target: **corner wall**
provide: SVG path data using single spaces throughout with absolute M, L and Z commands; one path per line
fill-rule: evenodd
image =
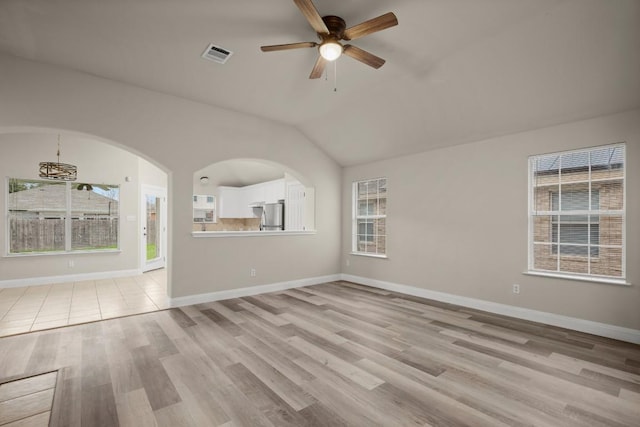
M 344 274 L 460 296 L 640 330 L 640 172 L 640 109 L 630 112 L 587 120 L 379 162 L 345 168 L 342 185 L 343 227 L 341 265 Z M 627 280 L 632 286 L 623 286 L 523 275 L 527 268 L 527 238 L 528 156 L 613 143 L 627 142 L 626 200 L 627 204 L 626 251 Z M 353 181 L 382 176 L 388 177 L 387 260 L 351 255 L 351 185 Z M 512 294 L 512 284 L 520 284 L 520 295 Z

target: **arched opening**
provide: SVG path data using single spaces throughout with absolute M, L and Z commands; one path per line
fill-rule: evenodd
M 154 234 L 156 267 L 164 268 L 168 260 L 168 226 L 167 191 L 169 174 L 155 163 L 122 145 L 102 138 L 76 132 L 45 128 L 0 129 L 0 166 L 4 173 L 0 203 L 6 222 L 0 229 L 3 255 L 3 270 L 0 287 L 49 286 L 72 283 L 95 289 L 96 295 L 113 291 L 127 278 L 143 287 L 146 279 L 141 273 L 148 270 L 146 235 Z M 166 272 L 151 273 L 158 278 L 154 293 L 143 303 L 107 309 L 108 305 L 101 306 L 102 311 L 112 317 L 166 307 L 167 285 Z M 41 175 L 40 162 L 71 164 L 78 169 L 75 180 L 55 179 Z M 154 202 L 152 212 L 154 231 L 148 228 L 148 217 L 145 202 L 150 188 L 164 199 Z M 83 320 L 96 320 L 88 314 Z M 70 311 L 69 320 L 74 317 Z
M 261 159 L 238 158 L 214 163 L 193 173 L 193 232 L 301 232 L 315 230 L 315 191 L 308 179 L 295 170 L 278 163 Z

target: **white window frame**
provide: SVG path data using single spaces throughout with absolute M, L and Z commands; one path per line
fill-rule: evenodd
M 365 179 L 352 182 L 352 249 L 351 254 L 379 258 L 387 258 L 387 226 L 386 222 L 387 216 L 385 208 L 385 214 L 363 215 L 359 215 L 358 210 L 358 185 L 364 182 L 386 180 L 387 189 L 385 198 L 388 204 L 388 179 L 385 177 L 379 177 L 377 178 Z M 383 253 L 378 252 L 374 253 L 370 252 L 360 251 L 358 244 L 359 243 L 358 236 L 358 220 L 372 221 L 378 219 L 385 219 L 385 252 Z M 374 229 L 373 240 L 374 242 L 377 236 Z
M 626 143 L 617 143 L 606 145 L 530 156 L 528 162 L 528 269 L 525 274 L 554 277 L 586 281 L 629 285 L 626 281 L 626 225 L 627 187 L 626 183 L 627 163 Z M 549 156 L 560 156 L 577 153 L 589 153 L 608 148 L 622 148 L 623 152 L 622 190 L 623 201 L 621 210 L 609 210 L 591 209 L 575 211 L 537 211 L 535 204 L 535 188 L 534 165 L 537 159 Z M 563 271 L 559 271 L 560 260 L 562 256 L 561 250 L 558 246 L 558 271 L 538 269 L 534 268 L 534 249 L 535 243 L 548 243 L 546 242 L 534 242 L 534 217 L 539 216 L 548 216 L 566 215 L 618 215 L 622 218 L 621 271 L 621 276 L 600 275 L 591 273 L 579 273 Z M 591 177 L 592 168 L 589 168 L 588 179 L 580 182 L 588 185 L 590 195 L 592 183 L 599 182 Z M 613 247 L 618 249 L 618 246 L 612 245 L 611 246 L 598 244 L 599 248 Z M 588 256 L 588 270 L 591 271 L 591 260 L 592 256 Z M 591 208 L 592 197 L 588 195 L 588 201 Z M 558 173 L 561 178 L 562 169 L 560 164 Z M 588 242 L 590 246 L 590 230 L 587 235 Z M 555 244 L 561 245 L 560 236 Z
M 197 224 L 210 224 L 217 223 L 217 200 L 216 196 L 203 194 L 205 195 L 193 195 L 193 222 Z M 210 215 L 210 219 L 206 219 L 208 215 Z
M 118 223 L 116 248 L 78 249 L 73 249 L 72 234 L 72 220 L 81 218 L 74 218 L 72 211 L 72 202 L 71 195 L 72 191 L 76 191 L 71 186 L 76 182 L 63 181 L 57 183 L 65 185 L 65 206 L 66 210 L 60 216 L 64 219 L 65 237 L 63 250 L 49 251 L 17 252 L 11 252 L 11 246 L 10 237 L 11 229 L 10 220 L 9 187 L 11 179 L 17 179 L 22 181 L 39 182 L 47 182 L 47 180 L 41 179 L 25 179 L 6 176 L 5 179 L 5 233 L 6 238 L 4 256 L 9 257 L 16 257 L 40 255 L 64 255 L 82 253 L 99 253 L 120 252 L 122 220 L 121 219 L 121 206 L 118 207 L 118 215 L 116 216 Z M 118 189 L 118 203 L 120 204 L 122 199 L 121 190 L 121 186 L 114 184 L 107 184 Z M 90 183 L 90 185 L 97 186 L 102 184 Z

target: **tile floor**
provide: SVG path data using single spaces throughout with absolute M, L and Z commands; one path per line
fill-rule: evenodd
M 168 299 L 166 295 L 166 270 L 160 269 L 137 276 L 15 288 L 0 288 L 0 337 L 27 332 L 153 311 L 168 308 Z

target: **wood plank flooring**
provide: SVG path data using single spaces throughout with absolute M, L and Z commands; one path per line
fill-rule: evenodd
M 7 382 L 0 385 L 0 426 L 47 426 L 49 422 L 57 376 L 56 371 Z
M 220 301 L 45 331 L 0 338 L 0 382 L 58 370 L 50 426 L 400 426 L 640 426 L 640 346 L 344 282 L 335 282 L 263 295 Z M 14 414 L 20 413 L 21 398 L 5 399 L 2 404 Z

